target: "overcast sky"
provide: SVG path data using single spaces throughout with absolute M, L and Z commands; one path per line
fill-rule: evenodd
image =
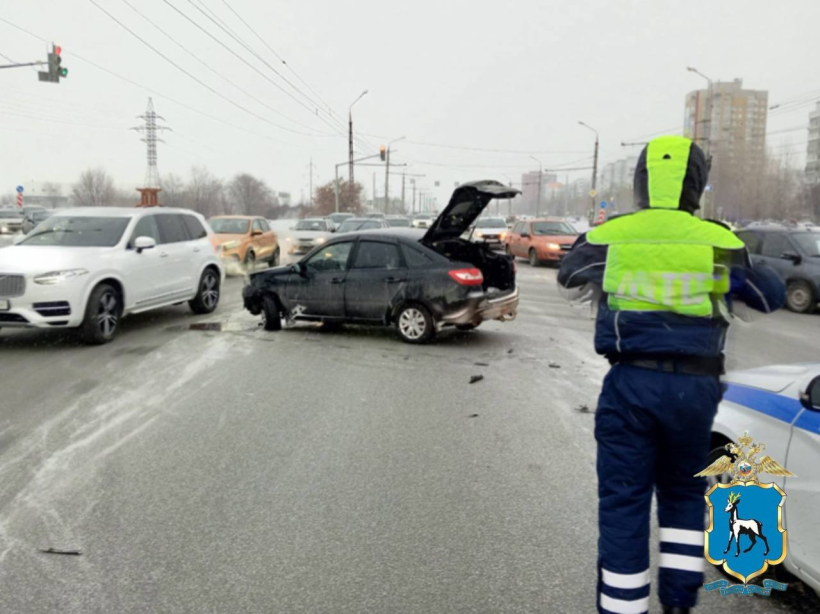
M 481 178 L 520 181 L 521 172 L 539 167 L 526 152 L 532 151 L 545 167 L 589 167 L 595 135 L 577 124 L 580 119 L 600 130 L 602 164 L 638 152 L 619 143 L 682 128 L 685 93 L 706 84 L 684 68 L 690 64 L 717 81 L 742 77 L 746 88 L 768 90 L 771 104 L 820 89 L 820 1 L 722 0 L 508 0 L 502 3 L 461 0 L 415 0 L 411 2 L 307 0 L 0 0 L 0 17 L 36 35 L 37 39 L 0 20 L 0 53 L 18 62 L 45 59 L 47 40 L 62 45 L 69 76 L 58 85 L 39 82 L 33 68 L 2 70 L 0 94 L 0 192 L 7 193 L 20 183 L 51 181 L 70 183 L 87 167 L 106 167 L 121 187 L 140 186 L 145 170 L 145 148 L 131 128 L 150 97 L 170 128 L 159 148 L 159 171 L 187 177 L 193 165 L 203 165 L 224 179 L 245 171 L 261 177 L 274 189 L 294 194 L 307 193 L 309 161 L 313 156 L 315 184 L 332 179 L 335 164 L 347 159 L 346 124 L 348 106 L 365 88 L 370 92 L 353 108 L 359 155 L 377 153 L 378 144 L 404 135 L 393 161 L 410 164 L 406 172 L 426 175 L 417 180 L 445 202 L 455 182 Z M 795 165 L 804 159 L 808 131 L 803 128 L 770 136 L 769 143 L 777 154 L 792 152 Z M 769 115 L 769 131 L 807 126 L 809 105 L 792 112 Z M 208 87 L 184 74 L 108 17 L 96 3 Z M 382 194 L 384 169 L 357 167 L 357 177 L 370 195 L 374 171 Z M 271 66 L 264 65 L 195 8 L 212 14 Z M 171 8 L 176 7 L 245 59 L 254 70 Z M 252 26 L 288 65 L 284 64 L 240 21 L 231 9 Z M 401 179 L 391 176 L 391 194 L 398 195 Z M 170 38 L 141 17 L 129 4 L 162 28 Z M 428 144 L 495 150 L 449 149 Z M 589 170 L 570 172 L 570 179 L 589 174 Z

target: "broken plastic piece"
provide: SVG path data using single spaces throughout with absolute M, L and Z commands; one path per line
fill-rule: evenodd
M 78 550 L 66 550 L 56 549 L 52 547 L 47 549 L 39 549 L 40 552 L 44 553 L 64 555 L 73 555 L 77 556 L 83 554 Z
M 471 384 L 475 383 L 484 379 L 484 375 L 472 375 L 469 382 Z

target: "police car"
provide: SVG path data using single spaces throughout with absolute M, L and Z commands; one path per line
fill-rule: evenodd
M 730 441 L 737 442 L 746 430 L 756 441 L 766 444 L 766 453 L 793 473 L 797 477 L 780 477 L 761 474 L 762 481 L 775 481 L 787 494 L 782 525 L 788 530 L 788 555 L 783 564 L 786 569 L 820 593 L 820 533 L 817 523 L 820 500 L 820 363 L 807 364 L 772 366 L 728 373 L 723 379 L 726 389 L 715 419 L 712 436 L 712 449 L 707 465 L 726 453 L 723 446 Z M 716 481 L 729 482 L 729 475 L 710 478 L 710 485 Z

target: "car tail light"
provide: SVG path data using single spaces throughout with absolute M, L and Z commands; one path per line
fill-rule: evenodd
M 448 272 L 451 278 L 458 283 L 462 285 L 475 286 L 483 284 L 483 276 L 481 271 L 476 268 L 468 268 L 464 269 L 452 270 Z

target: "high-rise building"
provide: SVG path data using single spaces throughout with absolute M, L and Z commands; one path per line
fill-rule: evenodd
M 539 171 L 536 170 L 522 174 L 522 202 L 525 210 L 535 213 L 538 205 Z M 544 172 L 540 180 L 541 192 L 541 208 L 540 213 L 544 212 L 545 195 L 548 184 L 557 182 L 557 176 L 553 173 Z
M 742 79 L 736 79 L 731 82 L 713 82 L 711 89 L 698 90 L 687 94 L 684 122 L 684 134 L 709 151 L 717 160 L 719 156 L 745 162 L 762 162 L 765 152 L 765 139 L 767 116 L 768 92 L 764 90 L 746 90 L 742 88 Z
M 806 172 L 806 177 L 809 182 L 814 183 L 820 183 L 820 102 L 818 102 L 814 111 L 809 114 L 809 137 L 807 149 Z

